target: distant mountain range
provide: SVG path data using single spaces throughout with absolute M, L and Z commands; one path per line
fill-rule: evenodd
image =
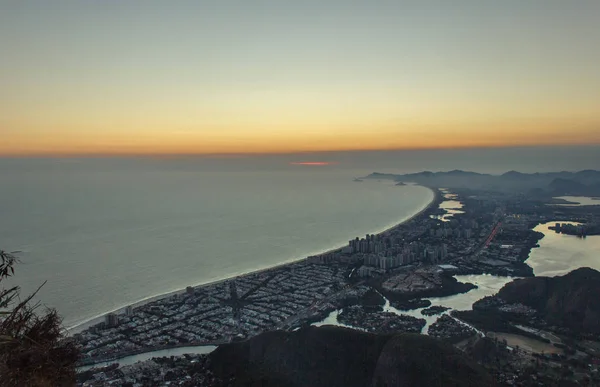
M 458 170 L 443 172 L 435 172 L 427 171 L 402 175 L 375 173 L 368 175 L 364 179 L 385 179 L 400 182 L 411 182 L 434 187 L 484 189 L 492 191 L 530 193 L 538 195 L 557 196 L 600 196 L 600 171 L 592 170 L 584 170 L 577 172 L 556 172 L 527 174 L 515 171 L 510 171 L 500 175 L 482 174 L 480 173 Z

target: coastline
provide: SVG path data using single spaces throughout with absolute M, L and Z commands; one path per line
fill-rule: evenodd
M 124 313 L 125 309 L 129 307 L 135 308 L 149 303 L 176 295 L 185 293 L 186 288 L 180 288 L 172 291 L 151 296 L 140 300 L 100 314 L 69 327 L 65 328 L 67 335 L 72 336 L 90 327 L 101 323 L 106 315 L 112 313 Z M 344 245 L 324 251 L 312 254 L 298 259 L 294 259 L 275 265 L 248 271 L 234 275 L 209 281 L 191 285 L 190 286 L 196 289 L 217 285 L 231 280 L 236 278 L 254 274 L 266 273 L 272 270 L 277 270 L 292 264 L 307 260 L 310 256 L 327 254 L 341 251 L 346 246 Z M 408 222 L 420 216 L 424 213 L 444 200 L 443 195 L 439 189 L 419 184 L 415 184 L 427 189 L 433 194 L 432 200 L 416 213 L 391 226 L 387 227 L 381 231 L 373 233 L 375 235 L 385 235 Z

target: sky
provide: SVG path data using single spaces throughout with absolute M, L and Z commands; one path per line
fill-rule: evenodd
M 92 0 L 88 1 L 0 0 L 0 156 L 47 155 L 277 153 L 310 151 L 447 148 L 600 143 L 600 1 L 520 0 L 486 1 L 356 1 L 346 0 L 260 1 L 149 1 Z

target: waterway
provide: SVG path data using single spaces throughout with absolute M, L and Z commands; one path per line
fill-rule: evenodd
M 600 198 L 589 197 L 577 196 L 562 196 L 558 197 L 555 197 L 555 199 L 562 199 L 576 204 L 558 204 L 556 205 L 565 206 L 575 206 L 596 205 L 600 205 Z
M 394 313 L 398 315 L 405 315 L 427 320 L 426 324 L 422 330 L 422 334 L 427 334 L 430 326 L 443 314 L 447 314 L 452 310 L 471 310 L 473 303 L 482 298 L 497 293 L 499 289 L 507 283 L 515 279 L 511 277 L 500 277 L 487 274 L 482 275 L 459 275 L 454 277 L 461 282 L 469 282 L 474 284 L 479 287 L 466 293 L 443 297 L 428 298 L 432 306 L 443 306 L 451 309 L 439 315 L 429 316 L 422 315 L 421 311 L 426 308 L 421 308 L 408 311 L 402 311 L 395 308 L 391 305 L 388 299 L 384 297 L 385 300 L 384 311 Z M 352 326 L 339 323 L 337 317 L 342 309 L 331 312 L 324 320 L 313 324 L 315 326 L 330 325 L 342 326 L 357 329 L 359 329 Z
M 133 355 L 110 361 L 98 363 L 88 366 L 79 367 L 77 371 L 81 372 L 93 368 L 98 368 L 117 363 L 122 367 L 151 359 L 157 357 L 163 357 L 180 356 L 186 354 L 206 354 L 210 353 L 218 347 L 214 346 L 191 346 L 189 347 L 183 347 L 160 350 Z

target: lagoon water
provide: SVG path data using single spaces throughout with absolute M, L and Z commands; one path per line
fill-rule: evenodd
M 115 363 L 118 363 L 120 367 L 131 365 L 155 358 L 166 357 L 175 357 L 190 354 L 206 354 L 210 353 L 216 349 L 216 346 L 190 346 L 186 347 L 179 347 L 168 349 L 159 350 L 141 353 L 141 354 L 132 355 L 110 361 L 96 363 L 92 365 L 78 367 L 78 371 L 81 372 L 93 368 L 98 368 L 108 366 Z
M 354 237 L 383 230 L 415 214 L 433 199 L 432 191 L 418 186 L 395 186 L 391 183 L 374 181 L 354 182 L 352 178 L 365 175 L 372 171 L 336 166 L 315 167 L 284 164 L 277 168 L 244 168 L 215 160 L 191 162 L 160 160 L 0 160 L 0 249 L 18 252 L 22 264 L 17 266 L 15 280 L 27 294 L 47 280 L 38 297 L 48 306 L 55 307 L 63 316 L 68 327 L 149 297 L 298 259 L 342 245 Z
M 570 206 L 593 205 L 600 205 L 600 198 L 596 197 L 591 197 L 571 196 L 558 196 L 560 197 L 556 197 L 556 199 L 562 199 L 575 204 L 559 204 L 557 205 L 566 206 Z
M 554 276 L 563 275 L 579 267 L 589 267 L 600 271 L 600 236 L 589 236 L 585 238 L 557 233 L 547 227 L 553 226 L 556 222 L 549 222 L 537 226 L 534 230 L 544 233 L 544 238 L 539 241 L 540 248 L 533 248 L 526 263 L 532 267 L 536 276 Z M 555 221 L 560 223 L 560 218 Z

